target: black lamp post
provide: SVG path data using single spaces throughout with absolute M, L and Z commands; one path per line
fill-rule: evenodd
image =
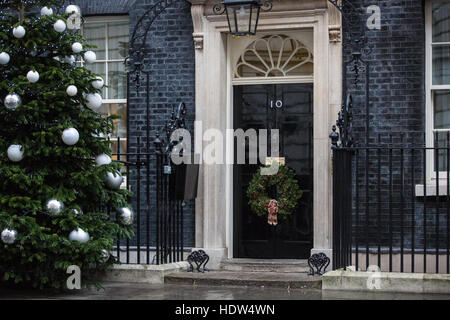
M 221 3 L 214 6 L 214 14 L 220 15 L 226 12 L 230 33 L 234 36 L 256 35 L 260 11 L 270 11 L 272 8 L 272 0 L 223 0 Z

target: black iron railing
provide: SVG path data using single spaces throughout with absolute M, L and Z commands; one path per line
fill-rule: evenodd
M 389 134 L 383 139 L 380 134 L 377 142 L 367 146 L 338 147 L 337 143 L 333 149 L 334 198 L 334 269 L 352 266 L 359 270 L 366 270 L 372 265 L 378 266 L 382 271 L 397 272 L 415 272 L 450 273 L 450 132 L 439 132 L 434 134 L 432 148 L 405 141 L 403 134 L 395 135 Z
M 180 129 L 185 129 L 186 107 L 184 103 L 180 103 L 177 108 L 172 109 L 171 117 L 166 121 L 165 125 L 153 139 L 153 143 L 149 143 L 149 125 L 147 121 L 147 135 L 145 140 L 138 136 L 131 142 L 129 136 L 126 141 L 127 150 L 121 150 L 121 146 L 124 139 L 116 138 L 116 149 L 113 155 L 113 161 L 124 163 L 123 172 L 126 181 L 121 187 L 131 191 L 133 196 L 129 199 L 135 213 L 134 226 L 135 236 L 131 239 L 117 239 L 116 248 L 116 256 L 121 263 L 130 264 L 165 264 L 184 260 L 184 210 L 185 200 L 194 200 L 197 194 L 198 166 L 190 159 L 192 164 L 184 164 L 174 165 L 171 160 L 173 152 L 187 160 L 188 156 L 183 153 L 183 148 L 176 148 L 179 143 L 183 144 L 182 137 L 177 141 L 172 139 L 173 133 Z

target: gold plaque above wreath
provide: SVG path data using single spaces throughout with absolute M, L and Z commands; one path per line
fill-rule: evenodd
M 273 175 L 261 175 L 261 167 L 254 175 L 247 190 L 247 195 L 249 199 L 249 204 L 252 211 L 262 217 L 267 215 L 269 224 L 276 226 L 279 220 L 282 221 L 286 219 L 293 214 L 303 193 L 295 177 L 295 172 L 293 169 L 286 166 L 280 166 L 277 174 Z M 270 198 L 269 189 L 276 187 L 277 199 Z

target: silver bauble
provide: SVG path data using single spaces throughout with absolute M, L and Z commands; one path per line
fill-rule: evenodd
M 41 9 L 40 14 L 41 12 L 41 16 L 45 16 L 52 15 L 53 13 L 53 12 L 52 8 L 50 8 L 46 6 L 45 6 Z
M 17 231 L 15 230 L 4 229 L 1 234 L 1 240 L 6 244 L 12 244 L 16 241 L 17 237 Z
M 84 59 L 86 63 L 94 63 L 96 60 L 96 56 L 95 52 L 91 51 L 86 51 L 84 54 Z
M 10 59 L 10 55 L 9 54 L 5 52 L 1 52 L 0 55 L 0 63 L 1 65 L 5 65 L 9 63 Z
M 78 92 L 78 90 L 76 86 L 74 85 L 69 85 L 66 90 L 67 95 L 71 97 L 76 96 Z
M 69 240 L 72 241 L 77 241 L 83 243 L 88 242 L 90 238 L 89 234 L 90 233 L 86 232 L 80 228 L 76 228 L 78 229 L 72 231 L 69 235 Z
M 107 262 L 109 260 L 110 256 L 110 255 L 109 251 L 105 250 L 104 248 L 101 253 L 100 262 L 103 263 Z
M 86 97 L 86 103 L 87 107 L 92 108 L 90 109 L 96 110 L 102 106 L 102 98 L 100 94 L 98 93 L 88 93 Z
M 60 201 L 56 199 L 51 199 L 47 201 L 46 205 L 46 209 L 49 214 L 53 216 L 59 215 L 64 209 L 64 204 Z
M 69 129 L 65 129 L 62 134 L 62 139 L 65 144 L 70 146 L 75 145 L 79 140 L 79 136 L 80 138 L 79 132 L 74 128 L 67 128 Z
M 19 39 L 24 37 L 26 33 L 25 28 L 22 26 L 18 26 L 13 29 L 13 33 L 14 37 L 18 38 Z
M 123 207 L 119 209 L 120 218 L 120 222 L 125 225 L 132 225 L 134 218 L 134 214 L 132 210 L 130 208 L 126 207 Z
M 107 173 L 106 178 L 106 184 L 108 188 L 113 189 L 119 189 L 121 185 L 123 182 L 123 177 L 121 173 L 117 171 L 115 173 L 109 172 Z
M 66 8 L 65 13 L 67 14 L 71 14 L 75 13 L 81 15 L 81 11 L 79 6 L 75 5 L 68 5 Z
M 40 76 L 38 72 L 32 70 L 27 73 L 27 78 L 30 83 L 35 83 L 39 81 Z
M 83 47 L 81 43 L 80 42 L 76 42 L 72 44 L 72 51 L 75 53 L 80 53 L 83 49 Z
M 7 109 L 14 110 L 21 106 L 22 102 L 20 96 L 14 93 L 10 94 L 9 94 L 5 97 L 4 104 Z
M 108 165 L 112 162 L 111 157 L 109 155 L 105 154 L 100 154 L 102 155 L 97 156 L 95 160 L 97 166 Z
M 18 162 L 22 160 L 24 155 L 24 151 L 22 146 L 20 145 L 10 145 L 7 151 L 8 159 L 14 162 Z
M 63 20 L 59 19 L 54 23 L 54 25 L 53 26 L 55 31 L 59 32 L 57 33 L 61 33 L 64 32 L 66 29 L 66 24 Z
M 96 89 L 102 89 L 104 85 L 104 81 L 102 77 L 98 76 L 97 75 L 96 80 L 91 81 L 92 86 Z

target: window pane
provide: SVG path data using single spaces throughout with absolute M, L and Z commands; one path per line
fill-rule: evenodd
M 83 34 L 88 44 L 95 45 L 99 48 L 92 49 L 96 54 L 98 60 L 105 60 L 106 58 L 105 52 L 106 38 L 105 40 L 106 34 L 106 25 L 103 23 L 86 23 L 83 28 Z
M 434 129 L 450 129 L 450 91 L 434 91 L 434 99 L 433 103 L 434 109 Z
M 447 157 L 447 148 L 450 144 L 450 140 L 447 141 L 447 137 L 449 137 L 447 132 L 435 132 L 434 135 L 434 145 L 436 149 L 434 152 L 434 157 L 438 153 L 438 160 L 439 171 L 447 171 L 448 158 Z M 433 163 L 435 168 L 436 164 L 434 163 Z M 440 178 L 443 178 L 442 174 Z
M 126 78 L 125 67 L 123 62 L 113 62 L 108 64 L 108 99 L 126 99 L 126 89 L 127 91 L 126 82 Z
M 450 42 L 450 3 L 442 3 L 434 2 L 432 11 L 433 31 L 433 42 Z
M 126 139 L 121 139 L 120 144 L 120 150 L 119 150 L 121 155 L 120 160 L 123 161 L 127 161 L 126 156 L 124 155 L 127 151 L 127 143 Z M 118 148 L 118 143 L 117 139 L 112 139 L 111 142 L 111 146 L 113 154 L 117 154 Z M 117 155 L 115 155 L 111 158 L 114 160 L 119 160 Z M 122 172 L 126 172 L 126 168 L 122 169 L 125 170 Z
M 105 116 L 114 115 L 120 116 L 122 118 L 114 120 L 114 130 L 111 136 L 112 139 L 119 137 L 126 138 L 127 126 L 126 128 L 127 122 L 127 115 L 126 113 L 127 107 L 125 103 L 120 103 L 118 104 L 103 104 L 101 108 L 98 112 Z
M 433 85 L 445 85 L 450 84 L 450 46 L 434 46 L 433 49 Z
M 117 22 L 113 23 L 108 23 L 108 60 L 121 59 L 125 59 L 128 54 L 129 32 L 129 27 L 128 22 Z
M 105 81 L 106 81 L 106 63 L 94 63 L 92 64 L 86 64 L 85 67 L 94 73 L 99 74 L 102 76 Z M 102 90 L 102 97 L 106 98 L 106 89 L 105 86 Z

